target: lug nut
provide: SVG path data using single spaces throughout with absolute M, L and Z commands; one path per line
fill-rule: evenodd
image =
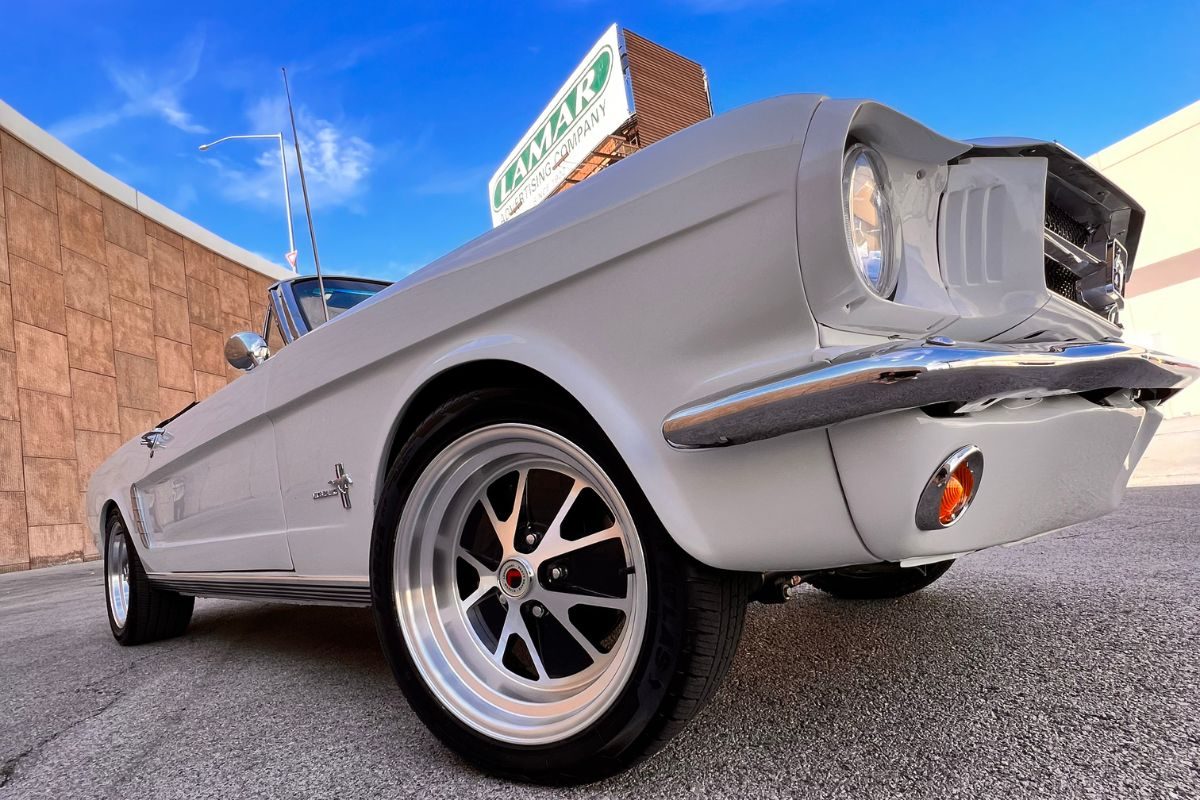
M 549 573 L 550 580 L 558 581 L 564 579 L 567 574 L 567 570 L 563 567 L 552 567 Z
M 545 611 L 544 607 L 539 604 L 536 604 L 531 607 L 530 612 L 535 618 L 539 618 L 544 617 Z
M 526 544 L 531 546 L 537 543 L 538 539 L 537 535 L 533 533 L 526 534 L 525 540 Z

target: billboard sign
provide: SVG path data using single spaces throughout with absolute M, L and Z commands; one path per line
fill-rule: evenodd
M 493 226 L 498 225 L 533 207 L 550 195 L 583 160 L 632 116 L 633 110 L 622 69 L 619 27 L 615 23 L 601 37 L 493 175 L 487 186 Z

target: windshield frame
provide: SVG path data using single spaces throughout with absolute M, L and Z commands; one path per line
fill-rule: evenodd
M 296 286 L 318 281 L 316 276 L 303 276 L 279 282 L 269 288 L 268 293 L 271 307 L 275 312 L 275 316 L 279 321 L 285 343 L 290 343 L 326 323 L 322 320 L 314 325 L 310 324 L 300 304 L 296 291 Z M 328 290 L 330 284 L 350 284 L 373 288 L 375 294 L 391 285 L 388 281 L 348 276 L 330 276 L 322 278 Z M 338 317 L 332 316 L 330 322 Z

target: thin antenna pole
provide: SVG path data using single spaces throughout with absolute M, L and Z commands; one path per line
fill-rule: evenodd
M 307 221 L 314 258 L 314 262 L 325 321 L 329 322 L 329 314 L 326 300 L 325 291 L 313 225 L 311 209 L 302 160 L 301 150 L 286 71 L 286 68 L 281 68 L 287 100 L 299 173 L 306 213 Z

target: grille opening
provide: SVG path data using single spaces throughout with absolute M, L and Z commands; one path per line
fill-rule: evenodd
M 1045 258 L 1045 279 L 1046 285 L 1049 290 L 1075 302 L 1079 302 L 1078 283 L 1078 277 L 1065 267 L 1049 258 Z
M 1084 247 L 1089 243 L 1090 234 L 1087 226 L 1072 218 L 1068 213 L 1048 200 L 1045 206 L 1045 227 L 1049 230 L 1079 247 Z

